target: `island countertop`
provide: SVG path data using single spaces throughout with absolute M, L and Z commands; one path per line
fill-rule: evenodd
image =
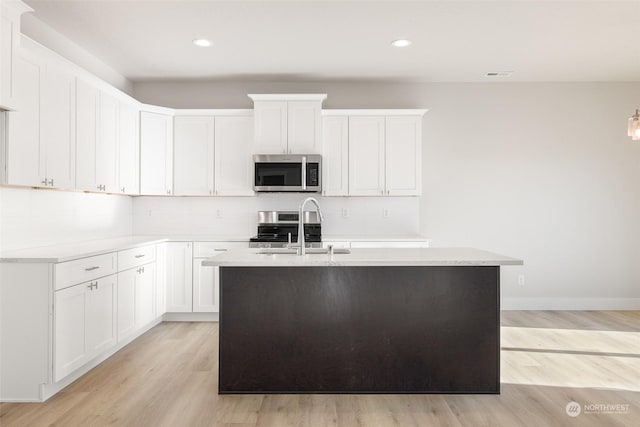
M 260 253 L 260 249 L 232 249 L 205 260 L 202 265 L 206 266 L 237 267 L 265 266 L 282 267 L 330 266 L 481 266 L 524 265 L 522 260 L 482 250 L 471 248 L 362 248 L 352 249 L 350 254 L 336 254 L 330 259 L 328 254 L 307 254 L 303 256 L 292 254 L 268 254 Z

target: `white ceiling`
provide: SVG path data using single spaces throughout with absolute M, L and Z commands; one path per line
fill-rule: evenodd
M 508 81 L 640 81 L 640 1 L 469 1 L 256 1 L 252 2 L 190 1 L 26 0 L 35 10 L 35 16 L 81 46 L 133 81 L 157 79 L 259 79 L 264 80 L 373 79 L 419 81 L 487 81 L 486 71 L 515 71 Z M 390 41 L 399 38 L 410 38 L 414 45 L 403 49 L 390 47 Z M 215 44 L 208 48 L 197 48 L 190 42 L 195 38 L 208 38 Z

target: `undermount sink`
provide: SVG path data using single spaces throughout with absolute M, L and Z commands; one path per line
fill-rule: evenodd
M 271 255 L 280 254 L 284 254 L 297 255 L 297 249 L 281 248 L 268 248 L 264 249 L 258 250 L 257 254 L 267 254 Z M 305 250 L 306 254 L 329 254 L 329 248 L 306 248 Z M 333 253 L 336 254 L 349 254 L 351 253 L 350 249 L 340 248 L 334 248 Z

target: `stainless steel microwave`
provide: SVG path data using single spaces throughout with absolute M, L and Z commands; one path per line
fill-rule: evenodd
M 318 193 L 322 192 L 321 177 L 322 164 L 320 155 L 254 155 L 254 191 L 259 192 L 314 192 Z

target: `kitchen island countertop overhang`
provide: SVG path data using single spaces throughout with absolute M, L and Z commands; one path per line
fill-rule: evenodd
M 307 254 L 303 256 L 298 256 L 294 254 L 264 254 L 258 249 L 235 249 L 224 252 L 203 262 L 204 266 L 286 267 L 307 266 L 463 266 L 492 266 L 523 265 L 523 260 L 473 248 L 444 248 L 363 248 L 353 249 L 347 254 L 335 254 L 330 258 L 328 254 Z
M 265 254 L 255 249 L 234 249 L 206 260 L 203 264 L 220 268 L 219 390 L 220 394 L 275 393 L 470 393 L 491 394 L 500 393 L 500 266 L 524 264 L 521 260 L 471 248 L 395 249 L 354 249 L 348 254 L 306 254 Z

